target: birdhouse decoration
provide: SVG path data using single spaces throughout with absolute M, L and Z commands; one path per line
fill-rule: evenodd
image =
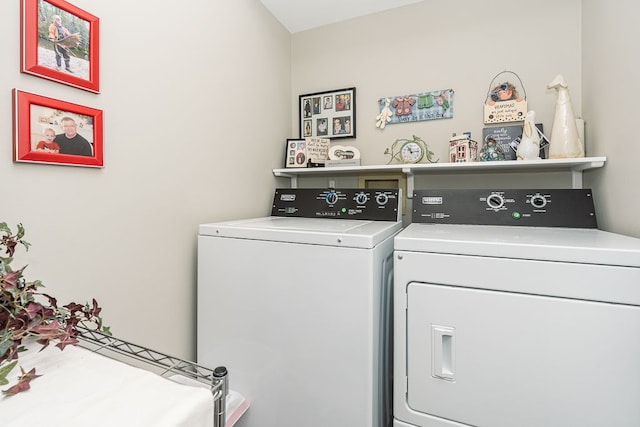
M 454 134 L 449 141 L 449 155 L 451 163 L 472 162 L 477 161 L 478 149 L 478 143 L 470 138 L 470 134 L 467 133 L 459 135 Z
M 490 83 L 484 107 L 484 124 L 492 124 L 523 121 L 527 110 L 526 92 L 522 83 L 518 75 L 511 71 L 505 71 L 495 76 Z

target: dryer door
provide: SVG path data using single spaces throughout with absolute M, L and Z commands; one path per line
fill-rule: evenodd
M 640 307 L 622 305 L 412 282 L 407 287 L 407 404 L 415 411 L 444 419 L 477 426 L 506 427 L 640 425 L 640 362 Z

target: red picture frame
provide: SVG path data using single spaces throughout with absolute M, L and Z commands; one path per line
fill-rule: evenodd
M 63 0 L 21 0 L 21 72 L 26 73 L 96 93 L 100 93 L 99 76 L 99 18 Z
M 103 112 L 100 110 L 13 89 L 13 108 L 14 162 L 42 163 L 62 165 L 94 167 L 103 167 Z M 54 138 L 50 138 L 53 131 Z

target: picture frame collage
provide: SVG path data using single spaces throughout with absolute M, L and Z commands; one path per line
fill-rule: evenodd
M 100 19 L 64 0 L 21 0 L 21 59 L 20 72 L 97 94 L 100 94 L 99 57 L 99 31 Z M 13 162 L 21 162 L 90 167 L 104 167 L 103 111 L 91 107 L 24 91 L 14 88 L 12 92 L 13 112 Z
M 315 137 L 334 139 L 345 138 L 356 138 L 356 87 L 351 87 L 323 92 L 310 93 L 299 96 L 299 110 L 300 138 Z

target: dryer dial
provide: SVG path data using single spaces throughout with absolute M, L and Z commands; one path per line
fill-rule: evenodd
M 355 200 L 358 205 L 363 205 L 368 201 L 368 197 L 366 193 L 362 192 L 356 195 Z
M 379 193 L 376 197 L 376 201 L 378 204 L 379 205 L 384 205 L 388 202 L 389 198 L 388 195 L 383 193 Z
M 547 199 L 541 194 L 537 193 L 531 197 L 530 201 L 531 205 L 535 208 L 541 209 L 545 207 L 547 203 Z

